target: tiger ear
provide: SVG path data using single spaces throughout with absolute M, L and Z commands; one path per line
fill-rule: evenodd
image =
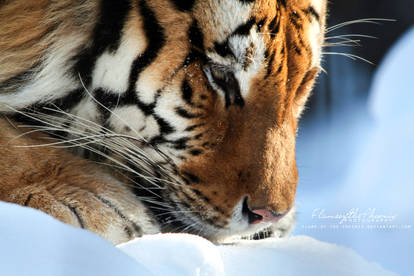
M 319 72 L 319 68 L 316 67 L 307 72 L 301 83 L 301 84 L 298 89 L 295 96 L 295 100 L 293 106 L 293 114 L 295 118 L 299 118 L 302 113 L 305 106 L 307 100 L 311 92 L 315 82 L 315 80 Z

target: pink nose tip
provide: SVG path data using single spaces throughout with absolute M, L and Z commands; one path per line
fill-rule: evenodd
M 272 212 L 266 209 L 259 209 L 255 210 L 252 210 L 252 212 L 262 217 L 262 219 L 257 219 L 256 221 L 252 222 L 252 224 L 256 224 L 264 222 L 270 222 L 275 223 L 281 219 L 284 215 L 285 214 L 280 215 L 276 215 Z

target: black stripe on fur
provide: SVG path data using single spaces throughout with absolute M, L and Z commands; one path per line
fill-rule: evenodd
M 77 77 L 79 73 L 86 86 L 90 85 L 92 72 L 96 62 L 100 55 L 101 55 L 107 50 L 114 52 L 119 46 L 122 34 L 122 30 L 124 26 L 128 13 L 131 8 L 130 0 L 120 0 L 116 1 L 110 0 L 100 0 L 100 14 L 93 33 L 92 41 L 92 45 L 84 50 L 75 57 L 76 63 L 74 67 L 74 75 Z

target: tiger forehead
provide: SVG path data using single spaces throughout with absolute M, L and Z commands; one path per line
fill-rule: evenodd
M 284 0 L 274 1 L 267 0 L 245 1 L 238 0 L 228 1 L 210 0 L 212 1 L 199 1 L 194 4 L 192 13 L 198 28 L 203 32 L 203 47 L 209 50 L 213 49 L 220 55 L 228 55 L 229 38 L 238 35 L 252 36 L 256 33 L 260 36 L 254 40 L 257 44 L 261 39 L 267 48 L 273 44 L 280 43 L 288 36 L 297 36 L 298 31 L 303 34 L 302 40 L 308 41 L 312 41 L 310 47 L 316 56 L 314 64 L 318 62 L 320 58 L 318 51 L 323 38 L 323 32 L 320 31 L 324 28 L 325 0 L 306 0 L 288 1 Z M 236 52 L 252 51 L 255 43 L 237 40 L 232 43 Z M 285 27 L 288 25 L 293 25 L 297 27 L 293 32 Z M 280 38 L 276 39 L 275 38 L 280 34 Z M 234 52 L 229 54 L 234 56 Z M 252 29 L 256 31 L 251 32 Z
M 200 27 L 205 33 L 204 41 L 207 48 L 212 47 L 215 42 L 222 42 L 238 29 L 245 25 L 255 21 L 255 17 L 260 15 L 270 16 L 274 16 L 276 8 L 275 2 L 271 5 L 264 3 L 267 2 L 273 2 L 271 1 L 224 1 L 213 0 L 209 1 L 200 1 L 196 3 L 194 8 L 193 13 Z M 248 26 L 252 27 L 252 23 Z
M 239 26 L 252 18 L 260 19 L 265 18 L 273 18 L 276 16 L 282 16 L 280 10 L 299 11 L 304 11 L 315 17 L 318 21 L 323 22 L 322 18 L 325 13 L 326 0 L 238 0 L 225 1 L 217 0 L 201 0 L 195 2 L 192 7 L 192 11 L 195 17 L 199 22 L 206 35 L 205 39 L 207 44 L 217 40 L 223 40 L 233 32 Z

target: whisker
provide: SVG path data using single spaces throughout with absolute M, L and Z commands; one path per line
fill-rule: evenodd
M 171 215 L 178 214 L 195 214 L 199 213 L 198 211 L 194 211 L 180 210 L 176 211 L 178 210 L 173 210 L 169 209 L 168 212 L 161 213 L 154 215 L 157 217 L 166 216 L 164 215 L 173 214 Z
M 24 115 L 30 118 L 50 127 L 37 126 L 38 129 L 42 131 L 56 131 L 65 132 L 72 135 L 83 136 L 85 138 L 79 138 L 79 141 L 84 140 L 91 140 L 85 143 L 87 144 L 92 143 L 102 144 L 102 139 L 115 138 L 126 138 L 122 141 L 122 145 L 115 143 L 119 146 L 124 150 L 128 151 L 129 154 L 125 154 L 125 151 L 119 151 L 117 152 L 128 156 L 130 160 L 137 157 L 141 162 L 145 160 L 148 165 L 154 165 L 154 163 L 150 162 L 150 158 L 145 155 L 147 154 L 134 144 L 127 140 L 140 141 L 136 138 L 131 136 L 118 134 L 108 130 L 109 134 L 102 134 L 101 129 L 96 129 L 90 126 L 90 122 L 95 126 L 103 127 L 94 123 L 83 118 L 76 118 L 76 115 L 66 113 L 60 110 L 55 110 L 48 108 L 50 110 L 61 113 L 70 117 L 77 119 L 77 123 L 86 127 L 93 132 L 99 133 L 99 135 L 86 137 L 83 131 L 77 131 L 71 128 L 69 130 L 60 126 L 56 126 L 56 121 L 55 123 L 56 116 L 52 116 L 41 113 L 40 114 L 36 113 L 24 112 Z M 157 168 L 163 170 L 166 174 L 171 174 L 171 170 L 166 170 L 165 168 L 155 164 Z M 76 145 L 81 146 L 80 143 L 74 143 L 78 141 L 73 139 L 71 140 L 72 144 L 76 146 Z M 104 144 L 113 150 L 112 145 Z M 125 147 L 125 142 L 129 143 L 129 147 Z M 171 159 L 166 162 L 171 164 Z M 64 139 L 64 141 L 71 141 L 68 139 Z M 130 148 L 134 148 L 134 151 L 131 151 Z M 63 144 L 63 142 L 59 142 L 58 144 Z M 53 120 L 53 123 L 48 122 Z M 64 121 L 62 118 L 60 121 Z
M 144 137 L 141 135 L 125 121 L 119 116 L 112 111 L 94 97 L 87 87 L 85 85 L 79 72 L 78 75 L 81 84 L 83 88 L 90 98 L 96 103 L 107 111 L 112 115 L 122 122 L 132 130 L 133 130 L 135 134 L 143 140 L 146 141 Z
M 378 39 L 377 37 L 368 35 L 358 34 L 342 34 L 344 35 L 329 36 L 325 37 L 325 40 L 337 39 L 354 38 L 352 37 L 365 38 L 374 39 Z
M 192 229 L 196 229 L 196 226 L 201 224 L 197 222 L 193 222 L 195 223 L 190 224 L 179 232 L 184 233 L 188 230 L 192 228 Z
M 380 24 L 383 22 L 392 22 L 397 21 L 393 19 L 379 18 L 362 18 L 364 19 L 360 19 L 343 22 L 330 27 L 326 28 L 326 34 L 327 34 L 333 31 L 350 25 L 363 23 L 372 24 Z
M 156 146 L 152 145 L 141 135 L 124 120 L 119 116 L 116 114 L 111 110 L 97 100 L 86 87 L 84 83 L 80 74 L 78 73 L 79 78 L 82 86 L 91 99 L 107 111 L 112 115 L 122 122 L 127 126 L 129 126 L 140 139 L 145 142 L 149 145 L 151 145 L 154 150 L 162 157 L 164 158 L 166 162 L 172 162 L 171 158 L 168 157 L 168 155 L 159 150 Z
M 374 63 L 368 60 L 356 55 L 348 53 L 334 52 L 324 52 L 321 54 L 326 55 L 335 55 L 344 56 L 349 58 L 353 60 L 360 60 L 372 65 L 376 65 Z
M 326 70 L 321 66 L 323 65 L 319 65 L 319 70 L 326 74 L 327 76 L 328 74 L 327 70 Z
M 362 45 L 358 42 L 360 41 L 354 41 L 350 42 L 339 42 L 325 43 L 321 46 L 324 47 L 356 47 L 360 46 Z

